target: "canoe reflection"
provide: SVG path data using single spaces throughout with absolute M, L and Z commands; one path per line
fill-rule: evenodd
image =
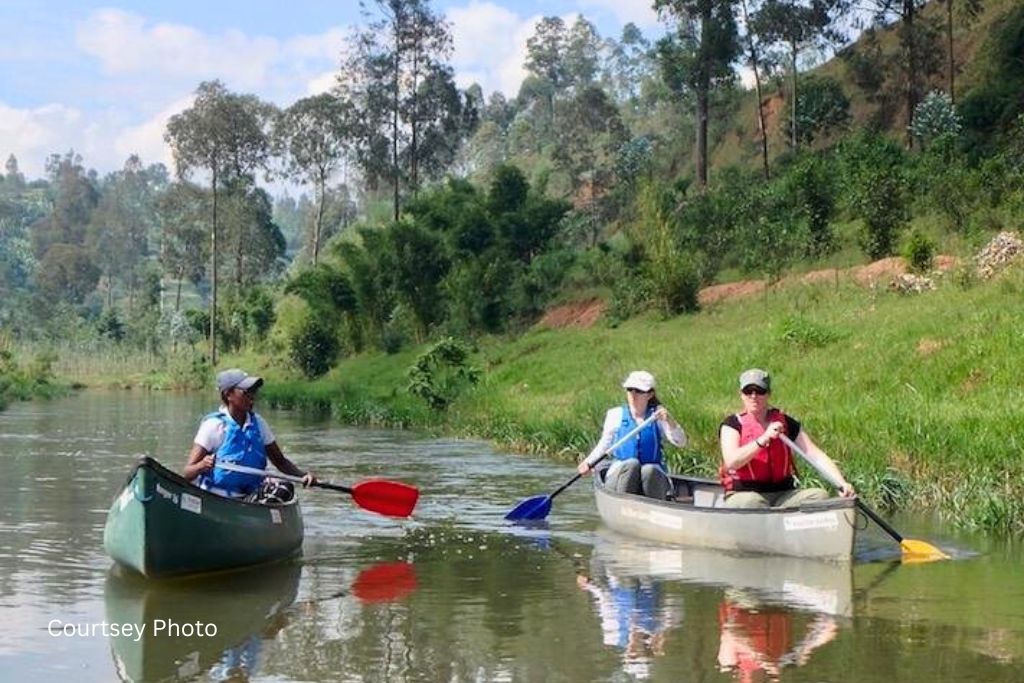
M 147 581 L 115 570 L 108 574 L 105 589 L 106 618 L 109 623 L 146 625 L 142 636 L 115 636 L 110 639 L 115 668 L 123 681 L 169 681 L 190 679 L 203 672 L 215 680 L 246 678 L 258 668 L 261 646 L 289 622 L 286 610 L 296 599 L 301 569 L 298 563 L 283 563 L 246 571 L 167 583 Z M 158 624 L 164 626 L 161 633 L 153 633 Z M 217 631 L 213 635 L 208 625 L 214 625 Z M 204 628 L 195 627 L 198 621 Z
M 839 631 L 839 620 L 852 616 L 852 569 L 849 565 L 778 556 L 752 556 L 662 545 L 631 539 L 603 529 L 596 536 L 589 577 L 577 577 L 578 584 L 593 595 L 602 623 L 606 644 L 621 649 L 624 670 L 638 678 L 649 677 L 652 659 L 665 653 L 666 630 L 682 622 L 683 609 L 678 590 L 665 595 L 665 583 L 671 581 L 723 589 L 718 612 L 719 641 L 718 662 L 720 671 L 734 673 L 739 681 L 776 680 L 783 668 L 805 665 L 813 651 L 832 640 Z
M 845 563 L 833 563 L 789 557 L 764 555 L 740 555 L 710 550 L 669 546 L 634 540 L 603 529 L 596 536 L 594 554 L 618 574 L 654 577 L 704 585 L 744 589 L 753 598 L 761 602 L 780 605 L 795 609 L 847 617 L 852 615 L 852 567 Z

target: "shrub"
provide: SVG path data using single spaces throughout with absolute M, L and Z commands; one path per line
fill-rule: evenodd
M 801 348 L 822 348 L 838 340 L 840 335 L 827 327 L 809 320 L 801 316 L 790 316 L 783 321 L 781 339 L 785 342 Z
M 411 394 L 424 400 L 430 408 L 440 411 L 446 409 L 466 387 L 476 384 L 480 377 L 480 370 L 468 364 L 469 350 L 467 346 L 451 337 L 447 337 L 439 341 L 418 357 L 414 364 L 407 370 L 408 390 Z
M 891 254 L 898 237 L 898 233 L 908 218 L 908 187 L 904 152 L 896 143 L 881 136 L 870 134 L 861 134 L 845 141 L 839 148 L 844 177 L 847 203 L 854 215 L 864 220 L 864 228 L 859 240 L 862 249 L 872 258 L 878 259 Z
M 316 378 L 326 373 L 333 364 L 339 350 L 338 339 L 333 329 L 318 317 L 309 315 L 302 321 L 294 334 L 289 341 L 288 351 L 290 362 L 308 378 Z
M 914 229 L 904 245 L 902 254 L 907 262 L 909 270 L 914 273 L 921 274 L 926 273 L 933 269 L 936 245 L 933 240 L 918 229 Z

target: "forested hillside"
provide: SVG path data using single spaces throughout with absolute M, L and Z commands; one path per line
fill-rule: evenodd
M 614 325 L 649 310 L 667 318 L 697 310 L 700 287 L 749 274 L 776 280 L 786 271 L 905 254 L 916 269 L 927 270 L 938 250 L 966 255 L 1001 229 L 1016 229 L 1024 204 L 1024 6 L 1011 0 L 873 1 L 855 7 L 845 0 L 654 0 L 663 24 L 655 37 L 630 24 L 604 37 L 588 19 L 543 18 L 527 43 L 526 78 L 514 97 L 455 85 L 450 24 L 426 0 L 389 0 L 352 33 L 331 90 L 280 107 L 218 80 L 198 83 L 191 105 L 171 118 L 165 133 L 175 168 L 130 156 L 120 171 L 100 176 L 74 151 L 54 150 L 42 179 L 26 179 L 11 155 L 0 179 L 0 339 L 8 374 L 25 372 L 35 352 L 56 354 L 57 367 L 80 378 L 131 369 L 180 386 L 203 380 L 222 352 L 252 352 L 314 378 L 342 359 L 369 350 L 396 352 L 430 340 L 520 333 L 555 302 L 600 296 L 608 304 L 603 323 Z M 274 197 L 268 181 L 300 189 Z

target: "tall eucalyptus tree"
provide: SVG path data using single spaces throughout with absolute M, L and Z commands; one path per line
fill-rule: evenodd
M 287 176 L 305 182 L 313 182 L 317 203 L 313 233 L 309 245 L 312 264 L 317 265 L 323 231 L 323 220 L 327 195 L 327 183 L 349 155 L 354 145 L 355 127 L 350 103 L 332 94 L 325 93 L 299 100 L 282 112 L 276 120 L 274 130 L 275 145 L 283 154 Z
M 254 182 L 256 171 L 265 168 L 270 152 L 270 143 L 267 131 L 274 108 L 253 95 L 231 93 L 219 80 L 200 83 L 192 107 L 171 117 L 164 138 L 171 147 L 179 178 L 186 179 L 197 169 L 209 173 L 212 194 L 211 247 L 211 266 L 210 348 L 212 364 L 217 362 L 217 339 L 216 328 L 218 285 L 218 201 L 220 189 L 229 184 L 245 184 Z
M 655 0 L 654 5 L 661 19 L 671 25 L 671 32 L 659 41 L 657 49 L 664 79 L 677 94 L 692 92 L 696 101 L 696 145 L 695 156 L 697 183 L 702 192 L 706 189 L 708 181 L 708 132 L 710 97 L 714 88 L 733 81 L 735 75 L 731 67 L 740 52 L 737 28 L 733 10 L 734 0 Z
M 358 123 L 356 157 L 368 186 L 374 190 L 382 180 L 391 184 L 394 220 L 400 215 L 402 186 L 405 182 L 415 193 L 421 182 L 421 168 L 432 161 L 431 154 L 450 152 L 450 146 L 461 141 L 458 135 L 447 137 L 445 145 L 436 145 L 436 136 L 425 149 L 423 142 L 424 131 L 434 126 L 457 126 L 462 116 L 463 101 L 455 88 L 451 70 L 447 63 L 452 51 L 451 31 L 447 22 L 430 8 L 428 0 L 375 0 L 375 15 L 366 2 L 361 2 L 364 14 L 370 21 L 366 26 L 357 30 L 338 77 L 338 94 L 353 104 Z

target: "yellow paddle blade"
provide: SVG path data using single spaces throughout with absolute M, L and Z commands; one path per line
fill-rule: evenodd
M 926 542 L 912 539 L 903 539 L 900 544 L 902 549 L 904 562 L 927 562 L 950 559 L 950 556 L 938 548 Z

